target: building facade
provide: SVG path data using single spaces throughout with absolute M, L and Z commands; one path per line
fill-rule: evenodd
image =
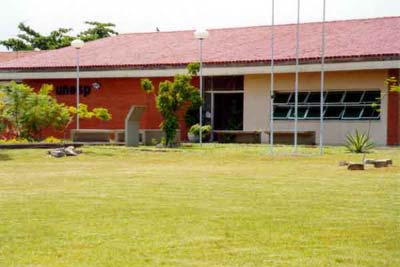
M 358 130 L 369 133 L 374 142 L 380 145 L 400 145 L 400 95 L 391 91 L 385 82 L 390 76 L 399 79 L 400 59 L 400 17 L 327 22 L 324 110 L 324 140 L 326 144 L 343 144 L 348 133 Z M 131 105 L 145 105 L 147 109 L 141 121 L 141 129 L 157 129 L 162 119 L 155 106 L 154 96 L 145 94 L 140 87 L 140 79 L 151 78 L 155 85 L 180 73 L 184 73 L 186 64 L 197 61 L 198 45 L 191 31 L 177 32 L 166 32 L 125 34 L 87 43 L 80 51 L 81 63 L 81 102 L 91 107 L 107 107 L 113 115 L 112 121 L 102 122 L 93 120 L 81 122 L 81 128 L 94 129 L 124 129 L 124 120 Z M 204 41 L 205 83 L 204 123 L 212 124 L 214 130 L 263 131 L 262 141 L 268 142 L 270 107 L 270 26 L 210 30 L 210 38 Z M 0 63 L 0 81 L 18 80 L 38 89 L 43 83 L 55 85 L 54 93 L 60 101 L 70 105 L 76 105 L 75 71 L 76 49 L 69 47 Z M 299 131 L 315 133 L 315 143 L 319 141 L 319 119 L 321 35 L 321 23 L 307 23 L 300 26 L 300 63 L 299 88 Z M 294 115 L 294 75 L 295 25 L 276 25 L 276 56 L 274 102 L 274 126 L 279 139 L 279 133 L 293 133 Z M 181 118 L 182 139 L 186 139 L 186 126 Z M 198 85 L 197 77 L 193 82 Z

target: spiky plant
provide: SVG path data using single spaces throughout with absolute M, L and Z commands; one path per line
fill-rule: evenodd
M 355 153 L 366 153 L 374 147 L 374 143 L 371 140 L 368 134 L 364 133 L 361 133 L 356 129 L 354 134 L 348 134 L 346 138 L 347 138 L 347 142 L 346 147 L 350 152 Z

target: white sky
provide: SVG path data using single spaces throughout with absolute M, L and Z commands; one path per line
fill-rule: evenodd
M 119 33 L 153 31 L 159 26 L 160 31 L 194 29 L 199 27 L 212 28 L 243 26 L 266 25 L 270 23 L 271 5 L 271 0 L 199 0 L 195 1 L 185 0 L 55 0 L 1 0 L 2 11 L 0 18 L 0 40 L 13 37 L 19 32 L 16 27 L 19 22 L 25 22 L 39 32 L 47 33 L 52 30 L 61 27 L 73 28 L 75 33 L 85 28 L 84 21 L 89 20 L 95 20 L 103 22 L 112 22 L 116 24 Z M 391 16 L 400 16 L 400 0 L 327 0 L 327 19 L 331 20 Z M 287 23 L 292 23 L 296 21 L 296 0 L 276 0 L 276 20 L 278 24 Z M 322 0 L 301 0 L 301 22 L 320 21 L 322 17 Z

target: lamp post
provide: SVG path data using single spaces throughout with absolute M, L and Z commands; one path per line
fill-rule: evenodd
M 79 39 L 76 39 L 71 42 L 71 46 L 75 48 L 76 50 L 76 76 L 76 106 L 77 110 L 76 117 L 76 128 L 78 131 L 80 127 L 79 124 L 79 110 L 80 98 L 79 100 L 80 94 L 80 88 L 79 90 L 80 84 L 80 71 L 79 67 L 80 61 L 80 49 L 84 46 L 84 42 L 83 41 Z
M 274 79 L 274 52 L 275 54 L 274 46 L 274 42 L 275 34 L 274 30 L 275 24 L 275 0 L 272 0 L 272 4 L 271 25 L 271 34 L 270 38 L 271 54 L 271 62 L 270 69 L 271 67 L 270 86 L 270 141 L 270 150 L 272 156 L 274 152 L 274 84 L 275 86 Z
M 199 69 L 200 75 L 199 74 L 200 83 L 200 95 L 202 100 L 203 98 L 203 65 L 202 52 L 203 41 L 209 37 L 209 32 L 204 29 L 200 29 L 195 31 L 194 36 L 198 41 L 199 39 L 199 53 L 200 71 Z M 201 103 L 199 111 L 199 123 L 200 127 L 199 134 L 199 141 L 200 147 L 202 144 L 202 118 L 203 106 Z
M 296 28 L 296 32 L 295 59 L 296 57 L 295 64 L 295 106 L 294 117 L 295 115 L 294 122 L 294 153 L 298 153 L 298 101 L 299 81 L 299 41 L 300 21 L 300 0 L 298 0 L 297 3 L 297 19 Z

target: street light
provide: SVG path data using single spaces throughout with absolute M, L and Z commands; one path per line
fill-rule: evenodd
M 80 58 L 80 49 L 84 46 L 84 42 L 83 41 L 79 39 L 76 39 L 71 42 L 71 46 L 75 48 L 77 53 L 76 56 L 76 101 L 76 106 L 77 110 L 76 117 L 76 129 L 79 130 L 79 106 L 80 98 L 79 100 L 80 94 L 80 88 L 79 90 L 80 84 L 80 77 L 79 73 L 80 69 L 79 70 Z
M 199 29 L 194 32 L 194 36 L 198 41 L 199 39 L 199 49 L 200 73 L 200 77 L 199 75 L 200 81 L 200 95 L 202 99 L 203 97 L 203 64 L 202 53 L 203 41 L 209 37 L 209 33 L 207 30 L 203 29 Z M 200 127 L 199 134 L 199 139 L 200 147 L 202 144 L 202 108 L 203 108 L 201 103 L 199 111 L 199 123 Z

